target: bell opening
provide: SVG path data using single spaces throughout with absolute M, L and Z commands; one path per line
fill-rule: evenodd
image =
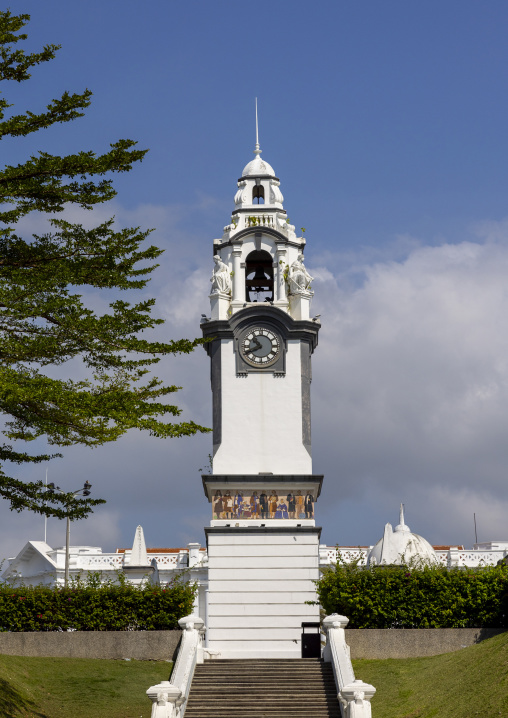
M 271 255 L 263 250 L 251 252 L 247 257 L 245 266 L 246 288 L 246 297 L 248 302 L 271 302 L 274 298 L 274 282 L 273 261 Z

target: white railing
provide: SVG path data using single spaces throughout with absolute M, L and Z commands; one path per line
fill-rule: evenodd
M 360 547 L 356 548 L 351 547 L 341 548 L 321 547 L 320 552 L 320 563 L 326 565 L 332 563 L 337 563 L 339 556 L 341 561 L 349 563 L 353 561 L 360 560 L 360 562 L 366 563 L 366 561 L 369 549 Z
M 204 621 L 197 615 L 192 614 L 178 621 L 183 631 L 181 643 L 171 677 L 171 681 L 164 681 L 149 688 L 146 692 L 152 703 L 151 718 L 183 718 L 196 664 L 203 662 L 203 651 L 202 638 L 205 631 Z
M 275 216 L 268 214 L 259 214 L 258 215 L 256 211 L 253 215 L 245 215 L 245 227 L 253 227 L 257 226 L 274 227 L 275 225 Z
M 107 568 L 113 567 L 121 568 L 123 565 L 123 555 L 113 554 L 109 556 L 107 555 L 92 556 L 80 555 L 75 555 L 70 557 L 75 559 L 76 563 L 79 567 L 95 569 L 96 568 Z
M 158 568 L 175 567 L 179 564 L 179 554 L 157 554 L 151 553 L 147 556 L 151 559 L 155 558 L 157 562 Z
M 478 550 L 474 549 L 468 550 L 452 548 L 450 549 L 437 549 L 435 552 L 439 565 L 449 568 L 459 567 L 461 568 L 468 567 L 472 568 L 484 566 L 493 566 L 508 555 L 508 551 L 504 550 Z M 370 549 L 360 547 L 356 548 L 344 547 L 334 548 L 326 546 L 321 546 L 319 555 L 320 561 L 320 565 L 324 566 L 337 563 L 339 558 L 343 562 L 349 563 L 356 560 L 360 560 L 360 563 L 366 564 L 367 556 Z
M 446 567 L 448 567 L 449 561 L 449 551 L 447 550 L 437 550 L 435 551 L 438 561 L 439 565 Z
M 506 552 L 502 550 L 496 551 L 489 551 L 450 549 L 448 552 L 448 567 L 477 567 L 481 566 L 494 565 L 505 556 Z
M 345 628 L 348 622 L 348 618 L 337 614 L 333 614 L 323 619 L 323 625 L 326 635 L 326 643 L 323 655 L 324 661 L 332 664 L 341 712 L 343 718 L 371 718 L 372 714 L 370 702 L 376 691 L 373 686 L 355 678 L 350 656 L 350 650 L 345 639 Z

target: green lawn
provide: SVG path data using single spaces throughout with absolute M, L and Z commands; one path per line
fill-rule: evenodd
M 373 718 L 487 718 L 508 718 L 508 632 L 458 652 L 428 658 L 410 659 L 362 660 L 354 662 L 356 676 L 376 686 L 377 692 L 372 702 Z M 169 677 L 171 665 L 165 662 L 35 658 L 0 656 L 0 718 L 32 717 L 46 718 L 150 718 L 151 703 L 144 693 L 148 687 Z
M 427 658 L 409 659 L 365 660 L 354 661 L 355 676 L 374 685 L 377 691 L 372 701 L 373 718 L 473 718 L 478 715 L 484 718 L 508 718 L 508 631 L 474 646 L 455 652 Z
M 171 664 L 167 662 L 50 658 L 29 658 L 0 655 L 0 718 L 34 717 L 44 718 L 150 718 L 151 702 L 145 693 L 148 687 L 168 678 L 171 671 Z

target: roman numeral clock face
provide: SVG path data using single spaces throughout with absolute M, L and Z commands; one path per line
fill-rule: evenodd
M 281 340 L 272 330 L 260 327 L 254 327 L 244 334 L 240 342 L 241 351 L 245 361 L 254 366 L 265 367 L 274 363 L 279 356 L 281 349 Z

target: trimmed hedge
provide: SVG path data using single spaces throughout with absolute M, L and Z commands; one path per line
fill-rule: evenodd
M 442 567 L 380 566 L 370 568 L 354 563 L 340 564 L 324 569 L 321 579 L 316 582 L 319 601 L 327 614 L 336 613 L 349 617 L 348 628 L 442 628 L 485 627 L 508 628 L 508 565 L 470 569 L 447 569 Z
M 151 586 L 140 588 L 125 584 L 96 586 L 76 583 L 68 589 L 43 587 L 11 587 L 0 584 L 0 631 L 12 631 L 16 632 L 73 630 L 88 631 L 163 630 L 178 629 L 178 620 L 192 612 L 196 586 L 178 579 L 167 587 Z

